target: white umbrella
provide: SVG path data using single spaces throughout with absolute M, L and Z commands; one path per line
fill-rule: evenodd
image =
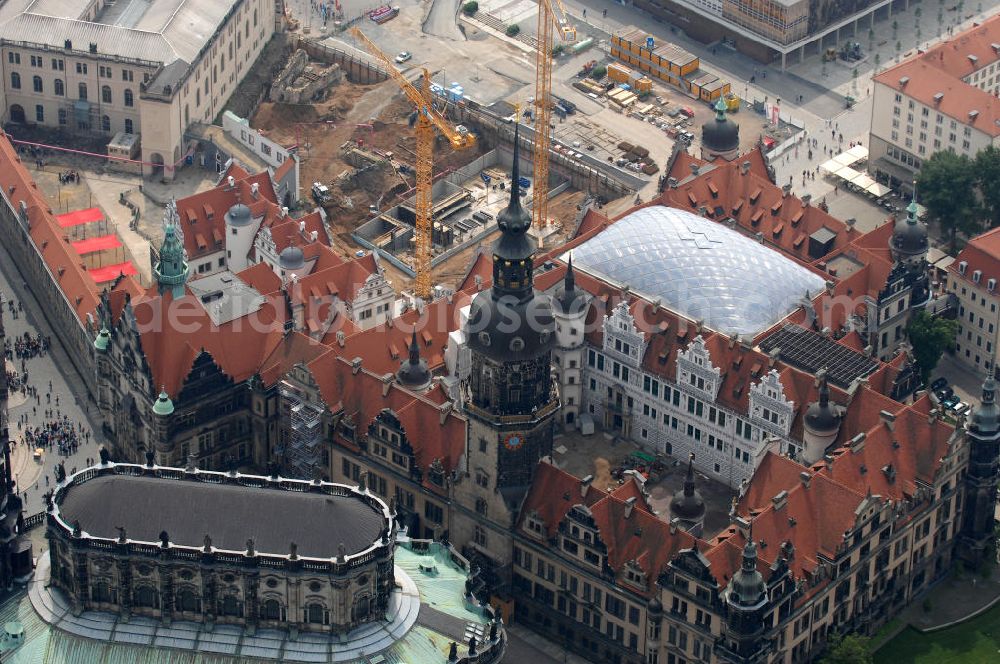
M 861 159 L 855 157 L 848 152 L 844 152 L 834 157 L 834 161 L 838 162 L 844 166 L 850 166 Z
M 867 148 L 862 145 L 856 145 L 848 150 L 847 153 L 859 160 L 863 160 L 868 158 L 869 152 Z
M 859 172 L 854 169 L 847 166 L 842 166 L 835 174 L 836 176 L 846 181 L 850 182 L 859 175 Z
M 820 167 L 821 171 L 831 174 L 837 173 L 835 172 L 844 166 L 833 159 L 830 159 L 822 164 Z
M 881 197 L 886 195 L 890 193 L 890 189 L 881 183 L 875 182 L 867 187 L 866 190 L 871 194 L 876 197 Z
M 852 179 L 850 183 L 862 189 L 866 189 L 873 184 L 877 184 L 872 177 L 866 173 L 862 172 Z

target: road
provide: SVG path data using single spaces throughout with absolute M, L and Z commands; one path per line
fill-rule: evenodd
M 460 4 L 462 0 L 431 0 L 431 7 L 422 26 L 423 32 L 438 37 L 455 41 L 464 41 L 466 36 L 459 30 L 456 17 Z

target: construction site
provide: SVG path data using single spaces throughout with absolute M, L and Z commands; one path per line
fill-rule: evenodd
M 463 126 L 459 106 L 435 85 L 428 110 L 416 116 L 413 94 L 425 94 L 412 88 L 408 97 L 405 79 L 362 82 L 346 66 L 327 76 L 325 85 L 310 88 L 309 98 L 290 104 L 288 88 L 273 91 L 251 119 L 251 126 L 281 145 L 296 146 L 301 162 L 303 205 L 323 207 L 338 251 L 346 255 L 365 249 L 378 250 L 399 291 L 418 288 L 421 215 L 429 219 L 426 263 L 433 271 L 433 283 L 447 288 L 462 277 L 477 247 L 496 233 L 496 214 L 507 204 L 512 147 L 501 135 L 474 122 Z M 572 223 L 586 194 L 573 188 L 569 180 L 554 173 L 547 178 L 548 220 L 537 233 L 543 243 L 563 241 L 572 230 Z M 297 81 L 296 90 L 317 78 L 310 77 L 303 83 L 303 72 L 331 72 L 337 65 L 305 58 L 301 48 L 291 58 L 282 75 Z M 430 148 L 430 208 L 421 212 L 421 164 L 428 169 L 427 159 L 417 154 Z M 536 177 L 526 168 L 521 183 L 530 203 Z M 420 146 L 421 117 L 429 124 L 423 128 L 428 147 Z M 314 49 L 311 56 L 324 54 Z

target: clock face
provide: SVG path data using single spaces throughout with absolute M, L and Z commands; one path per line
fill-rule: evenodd
M 521 434 L 516 433 L 512 433 L 507 436 L 504 440 L 504 445 L 510 450 L 516 450 L 520 448 L 523 444 L 524 440 Z

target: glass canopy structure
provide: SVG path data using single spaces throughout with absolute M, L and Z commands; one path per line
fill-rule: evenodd
M 613 283 L 629 286 L 632 290 L 652 299 L 660 298 L 662 305 L 692 320 L 700 320 L 711 329 L 727 334 L 756 335 L 775 324 L 826 285 L 821 276 L 778 252 L 714 221 L 680 209 L 650 205 L 627 215 L 572 251 L 574 266 Z

